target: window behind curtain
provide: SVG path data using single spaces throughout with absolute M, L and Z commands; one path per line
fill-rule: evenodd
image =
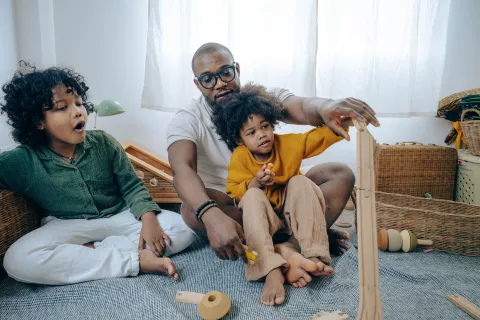
M 436 111 L 445 54 L 446 32 L 450 0 L 304 0 L 300 1 L 288 0 L 189 0 L 167 1 L 149 0 L 149 23 L 145 78 L 142 107 L 166 111 L 184 107 L 193 99 L 201 95 L 193 83 L 193 74 L 191 70 L 191 58 L 198 47 L 207 42 L 217 42 L 229 47 L 240 66 L 242 83 L 251 81 L 268 86 L 285 87 L 300 96 L 317 96 L 335 98 L 352 96 L 365 100 L 379 113 L 396 116 L 427 113 Z

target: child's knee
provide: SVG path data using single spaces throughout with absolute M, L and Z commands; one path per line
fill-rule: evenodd
M 312 181 L 308 178 L 302 175 L 298 175 L 291 178 L 290 179 L 288 183 L 288 187 L 295 189 L 302 188 L 311 187 Z
M 32 258 L 31 248 L 27 248 L 27 243 L 22 243 L 20 240 L 12 244 L 5 254 L 4 259 L 3 265 L 5 270 L 9 276 L 20 281 L 27 281 L 28 276 L 33 276 L 33 273 L 39 269 L 35 265 L 37 259 Z
M 250 190 L 249 188 L 242 199 L 243 202 L 247 202 L 256 201 L 254 202 L 262 201 L 266 197 L 264 191 L 258 188 L 251 188 Z

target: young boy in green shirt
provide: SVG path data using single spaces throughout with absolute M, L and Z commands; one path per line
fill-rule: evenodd
M 184 223 L 180 215 L 170 211 L 160 209 L 152 200 L 142 182 L 136 175 L 121 145 L 111 136 L 100 130 L 86 131 L 87 116 L 93 109 L 93 105 L 87 102 L 87 88 L 82 76 L 69 69 L 50 68 L 41 71 L 29 66 L 30 70 L 16 72 L 12 80 L 3 86 L 5 97 L 0 110 L 8 116 L 8 123 L 13 127 L 12 136 L 20 144 L 16 149 L 0 154 L 0 188 L 20 191 L 36 202 L 43 211 L 42 226 L 19 239 L 7 251 L 4 258 L 4 266 L 9 276 L 21 282 L 58 285 L 108 278 L 135 276 L 140 272 L 165 274 L 176 280 L 178 276 L 173 261 L 166 257 L 182 251 L 192 243 L 195 235 Z

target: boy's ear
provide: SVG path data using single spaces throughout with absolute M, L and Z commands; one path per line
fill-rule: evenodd
M 238 146 L 243 145 L 243 143 L 241 139 L 237 139 L 236 142 L 236 143 Z
M 44 122 L 42 121 L 37 124 L 37 129 L 42 130 L 46 129 L 45 128 Z

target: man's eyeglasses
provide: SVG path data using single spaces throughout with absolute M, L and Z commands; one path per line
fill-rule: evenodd
M 223 82 L 228 83 L 234 80 L 236 75 L 235 66 L 236 68 L 236 61 L 230 66 L 224 67 L 215 73 L 208 73 L 195 78 L 200 84 L 200 85 L 206 89 L 211 89 L 215 87 L 217 83 L 217 79 L 220 78 Z

